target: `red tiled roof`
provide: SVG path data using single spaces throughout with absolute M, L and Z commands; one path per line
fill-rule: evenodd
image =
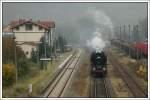
M 46 29 L 53 28 L 55 27 L 55 22 L 51 21 L 39 21 L 33 22 L 32 19 L 28 20 L 20 19 L 21 20 L 13 21 L 12 21 L 10 25 L 11 25 L 11 28 L 15 28 L 16 27 L 24 24 L 28 22 L 30 22 L 37 25 L 42 27 Z
M 34 23 L 42 26 L 42 27 L 49 28 L 54 28 L 55 27 L 55 23 L 51 21 L 39 21 Z

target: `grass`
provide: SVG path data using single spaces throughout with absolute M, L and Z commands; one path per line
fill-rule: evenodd
M 70 53 L 71 52 L 65 53 L 64 53 L 61 59 L 57 61 L 53 61 L 53 62 L 52 66 L 50 62 L 48 62 L 47 69 L 48 70 L 42 69 L 44 70 L 38 70 L 38 72 L 34 74 L 31 74 L 34 72 L 29 73 L 29 75 L 25 76 L 24 79 L 18 81 L 18 87 L 19 88 L 15 89 L 15 85 L 14 85 L 10 87 L 4 87 L 3 90 L 3 97 L 28 97 L 28 85 L 31 84 L 32 84 L 33 88 L 32 91 L 32 95 L 29 96 L 34 97 L 40 97 L 40 96 L 42 92 L 49 83 L 51 78 L 57 67 Z

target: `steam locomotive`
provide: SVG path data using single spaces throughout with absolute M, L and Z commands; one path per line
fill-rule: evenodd
M 107 58 L 105 53 L 103 52 L 105 51 L 100 51 L 96 50 L 92 52 L 91 55 L 91 72 L 92 76 L 106 76 L 107 72 Z

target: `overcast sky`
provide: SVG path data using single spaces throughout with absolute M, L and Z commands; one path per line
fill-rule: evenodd
M 4 24 L 8 24 L 11 21 L 20 18 L 31 18 L 37 20 L 37 19 L 42 20 L 53 20 L 57 22 L 61 22 L 71 20 L 75 20 L 79 18 L 80 17 L 84 16 L 88 9 L 98 9 L 102 11 L 108 16 L 109 16 L 111 20 L 114 24 L 127 23 L 135 23 L 139 20 L 147 16 L 147 4 L 145 3 L 3 3 L 3 22 Z
M 24 19 L 43 20 L 51 20 L 55 21 L 56 25 L 56 28 L 58 32 L 67 33 L 74 33 L 79 32 L 79 31 L 84 33 L 89 32 L 94 32 L 93 30 L 97 29 L 97 25 L 99 25 L 103 24 L 111 28 L 114 26 L 122 25 L 127 24 L 137 24 L 139 20 L 141 20 L 147 17 L 147 3 L 3 3 L 3 24 L 6 25 L 11 22 L 10 21 L 18 19 Z

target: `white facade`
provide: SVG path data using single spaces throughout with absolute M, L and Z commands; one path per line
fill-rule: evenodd
M 33 24 L 32 26 L 32 30 L 27 30 L 25 29 L 25 25 L 19 26 L 19 27 L 18 31 L 15 27 L 13 30 L 13 31 L 15 34 L 16 40 L 15 41 L 31 42 L 37 42 L 42 38 L 40 37 L 44 36 L 45 29 L 43 27 L 42 30 L 39 30 L 39 26 Z

